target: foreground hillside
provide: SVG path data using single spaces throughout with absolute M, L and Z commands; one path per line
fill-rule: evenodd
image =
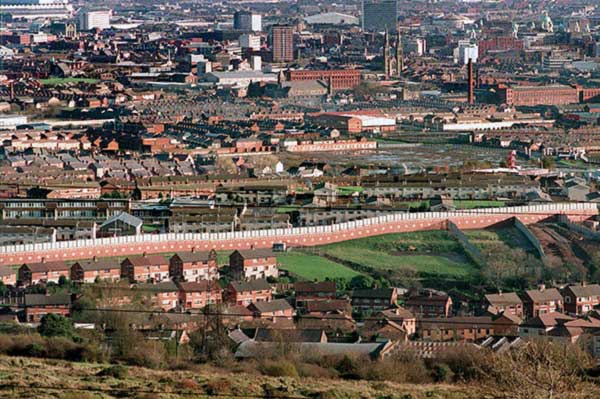
M 347 381 L 323 379 L 302 379 L 267 377 L 245 372 L 229 374 L 210 368 L 202 368 L 192 371 L 159 371 L 136 367 L 127 367 L 25 358 L 0 356 L 0 398 L 121 398 L 126 397 L 171 399 L 197 397 L 239 397 L 253 398 L 274 397 L 297 398 L 437 398 L 467 399 L 496 396 L 487 394 L 471 386 L 394 384 L 386 382 Z

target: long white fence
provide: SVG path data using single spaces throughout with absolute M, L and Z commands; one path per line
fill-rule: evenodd
M 222 233 L 171 233 L 91 239 L 17 245 L 0 246 L 0 254 L 7 254 L 33 252 L 38 252 L 48 250 L 73 249 L 103 246 L 112 246 L 128 244 L 155 243 L 182 241 L 215 241 L 238 240 L 269 237 L 300 236 L 304 235 L 333 233 L 347 231 L 366 226 L 373 226 L 397 222 L 449 219 L 471 216 L 496 215 L 509 214 L 513 215 L 554 214 L 573 214 L 579 211 L 583 213 L 598 212 L 598 204 L 590 203 L 553 203 L 548 204 L 495 208 L 488 208 L 447 212 L 394 213 L 355 221 L 323 226 L 304 227 L 230 232 Z

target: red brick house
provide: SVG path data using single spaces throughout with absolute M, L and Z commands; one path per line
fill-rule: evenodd
M 451 313 L 452 303 L 450 296 L 443 294 L 435 294 L 432 292 L 422 294 L 412 295 L 404 302 L 404 306 L 414 314 L 420 317 L 449 317 Z
M 222 302 L 222 290 L 216 281 L 208 280 L 199 280 L 201 281 L 187 282 L 178 282 L 179 292 L 179 303 L 184 310 L 201 309 L 208 305 Z
M 133 289 L 133 293 L 137 292 L 141 294 L 141 296 L 149 299 L 149 304 L 155 308 L 160 308 L 164 311 L 169 311 L 177 307 L 179 303 L 179 289 L 175 283 L 171 281 L 158 282 L 160 283 L 149 284 L 145 283 L 136 285 Z
M 17 282 L 17 272 L 13 269 L 11 267 L 5 266 L 0 266 L 0 282 L 1 282 L 5 285 L 7 285 L 16 286 Z
M 70 268 L 64 261 L 57 261 L 49 262 L 43 261 L 38 263 L 28 263 L 21 266 L 18 271 L 18 280 L 21 285 L 27 286 L 42 283 L 46 283 L 51 282 L 58 283 L 60 276 L 67 278 L 70 276 Z
M 189 252 L 183 252 L 177 253 L 170 258 L 169 263 L 169 271 L 171 278 L 189 282 L 205 280 L 215 280 L 219 278 L 217 259 L 217 254 L 215 250 L 201 252 L 193 250 Z
M 518 329 L 522 322 L 521 318 L 510 313 L 502 313 L 493 317 L 493 324 L 494 334 L 497 336 L 518 336 Z
M 308 314 L 316 316 L 324 316 L 329 314 L 338 313 L 343 313 L 351 315 L 352 309 L 350 303 L 347 299 L 332 299 L 330 300 L 308 301 L 303 309 Z
M 500 292 L 497 294 L 487 294 L 484 298 L 484 309 L 493 314 L 501 314 L 499 313 L 510 314 L 522 318 L 523 316 L 523 303 L 520 297 L 516 293 L 512 292 L 506 293 Z
M 246 306 L 235 304 L 225 304 L 221 309 L 223 324 L 230 327 L 235 326 L 241 324 L 247 324 L 253 320 L 253 314 Z
M 253 313 L 255 317 L 268 319 L 276 322 L 279 319 L 285 318 L 290 319 L 294 316 L 294 308 L 284 299 L 276 299 L 268 302 L 264 301 L 251 303 L 247 308 Z
M 529 318 L 536 317 L 541 314 L 545 314 L 555 312 L 562 312 L 563 308 L 563 298 L 557 288 L 551 288 L 547 289 L 542 285 L 539 290 L 529 290 L 525 291 L 522 297 L 525 315 Z
M 565 314 L 558 312 L 550 312 L 546 313 L 541 313 L 534 317 L 529 319 L 521 324 L 519 327 L 519 335 L 524 338 L 527 338 L 545 336 L 553 329 L 558 326 L 574 320 L 574 318 Z
M 71 280 L 76 282 L 93 283 L 97 280 L 101 280 L 116 281 L 120 279 L 121 275 L 121 266 L 117 260 L 113 258 L 104 258 L 102 259 L 94 258 L 90 260 L 78 261 L 71 266 Z
M 398 296 L 396 288 L 376 288 L 374 289 L 362 289 L 353 291 L 351 297 L 351 303 L 354 311 L 361 312 L 369 311 L 374 312 L 380 311 L 396 304 Z
M 392 307 L 394 308 L 384 310 L 376 314 L 365 322 L 364 329 L 372 334 L 375 332 L 388 338 L 389 339 L 396 339 L 400 336 L 403 340 L 412 336 L 416 333 L 417 318 L 408 310 L 399 306 Z
M 67 317 L 70 313 L 72 302 L 72 298 L 71 294 L 56 294 L 52 295 L 40 294 L 25 294 L 24 300 L 25 316 L 26 321 L 34 323 L 38 322 L 47 314 L 57 314 Z
M 229 259 L 231 272 L 234 279 L 239 280 L 244 280 L 265 279 L 269 277 L 278 277 L 277 259 L 275 253 L 268 249 L 257 249 L 253 250 L 236 250 L 231 254 Z
M 563 290 L 564 304 L 564 309 L 568 314 L 582 315 L 586 314 L 600 304 L 600 285 L 596 284 L 587 284 L 583 283 L 580 285 L 572 285 L 568 286 Z
M 431 341 L 473 341 L 490 336 L 495 334 L 493 320 L 491 316 L 468 316 L 464 317 L 447 317 L 419 319 L 417 322 L 417 334 L 421 339 Z
M 305 308 L 309 302 L 316 301 L 335 300 L 337 295 L 336 284 L 332 281 L 324 281 L 322 282 L 297 282 L 294 284 L 295 298 L 295 304 L 297 308 Z
M 133 282 L 139 281 L 140 282 L 151 281 L 160 282 L 169 278 L 169 263 L 165 257 L 161 255 L 145 255 L 126 258 L 121 264 L 121 278 L 127 278 Z
M 267 302 L 272 300 L 272 288 L 266 280 L 260 279 L 261 280 L 243 281 L 234 281 L 228 284 L 225 290 L 224 297 L 227 302 L 244 306 L 248 306 L 252 303 L 261 302 Z

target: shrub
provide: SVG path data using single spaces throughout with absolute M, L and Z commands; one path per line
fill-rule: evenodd
M 440 358 L 440 362 L 446 364 L 453 374 L 455 380 L 462 380 L 466 381 L 479 379 L 481 377 L 488 374 L 489 369 L 493 368 L 493 365 L 489 358 L 489 353 L 485 350 L 477 349 L 473 347 L 464 346 L 445 352 L 443 357 Z
M 12 350 L 13 344 L 13 340 L 11 336 L 9 335 L 4 334 L 0 334 L 0 353 L 3 354 L 7 354 Z
M 348 356 L 349 355 L 344 355 L 343 357 L 337 365 L 336 369 L 340 374 L 343 378 L 350 379 L 360 379 L 361 377 L 359 373 L 359 366 L 360 364 L 357 358 Z
M 18 336 L 13 336 L 12 347 L 8 349 L 8 354 L 12 356 L 39 356 L 39 347 L 44 348 L 45 346 L 45 341 L 40 337 L 36 335 L 16 335 Z M 31 355 L 31 349 L 33 349 L 36 355 Z
M 208 395 L 223 395 L 231 392 L 231 383 L 228 379 L 224 378 L 220 378 L 208 381 L 204 387 L 205 390 Z
M 24 354 L 26 354 L 26 356 L 35 357 L 45 357 L 46 351 L 45 353 L 45 348 L 42 344 L 38 343 L 31 343 L 25 347 Z
M 89 362 L 103 363 L 108 361 L 108 355 L 98 343 L 93 341 L 89 341 L 82 348 L 80 357 L 82 361 Z
M 99 373 L 98 371 L 97 376 L 101 376 L 112 377 L 118 379 L 123 379 L 127 377 L 128 373 L 128 372 L 127 368 L 122 365 L 115 365 L 102 369 Z
M 41 323 L 38 327 L 38 331 L 41 335 L 51 337 L 56 336 L 73 337 L 74 333 L 74 329 L 73 322 L 63 316 L 51 313 L 46 315 L 41 319 Z
M 297 370 L 294 364 L 287 360 L 282 359 L 280 360 L 267 360 L 260 364 L 259 368 L 262 373 L 266 375 L 277 377 L 298 377 L 299 375 Z
M 358 373 L 361 379 L 377 381 L 391 381 L 399 383 L 413 383 L 417 384 L 430 382 L 430 377 L 423 363 L 420 359 L 414 359 L 410 360 L 397 357 L 376 361 L 369 361 L 361 362 L 359 366 Z
M 448 365 L 444 364 L 437 364 L 433 366 L 431 374 L 434 381 L 437 382 L 450 382 L 453 378 L 454 374 Z
M 149 341 L 142 339 L 134 342 L 129 340 L 125 341 L 131 345 L 125 346 L 120 343 L 118 353 L 116 358 L 125 362 L 130 365 L 152 368 L 158 368 L 162 366 L 166 358 L 166 351 L 161 342 L 153 341 Z
M 46 351 L 46 356 L 50 358 L 77 361 L 81 360 L 81 346 L 75 343 L 69 339 L 64 337 L 53 337 L 46 339 L 45 345 Z
M 296 365 L 297 373 L 302 377 L 314 378 L 327 379 L 331 379 L 335 378 L 339 375 L 336 370 L 332 368 L 325 368 L 320 366 L 316 364 L 304 363 L 300 363 Z

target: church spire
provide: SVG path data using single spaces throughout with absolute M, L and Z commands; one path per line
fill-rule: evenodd
M 396 46 L 396 68 L 397 76 L 399 79 L 402 75 L 402 74 L 404 67 L 403 50 L 402 43 L 402 39 L 400 30 L 398 29 L 397 35 Z
M 389 37 L 388 31 L 387 27 L 385 31 L 384 48 L 384 70 L 385 78 L 387 81 L 390 77 L 390 58 Z

